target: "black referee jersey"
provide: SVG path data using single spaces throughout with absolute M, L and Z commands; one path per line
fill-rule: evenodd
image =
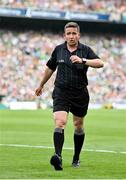
M 57 67 L 57 73 L 55 81 L 55 86 L 71 89 L 80 89 L 87 86 L 88 85 L 87 74 L 88 66 L 83 64 L 77 63 L 72 63 L 70 59 L 70 58 L 72 55 L 76 55 L 80 57 L 80 58 L 93 59 L 99 58 L 93 51 L 89 46 L 82 44 L 79 41 L 77 49 L 75 51 L 71 52 L 68 50 L 66 42 L 64 42 L 64 43 L 57 46 L 56 47 L 53 52 L 51 56 L 51 57 L 47 63 L 47 65 L 51 70 L 55 71 Z

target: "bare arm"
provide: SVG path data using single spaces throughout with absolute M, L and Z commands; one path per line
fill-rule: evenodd
M 70 56 L 72 57 L 70 58 L 73 64 L 74 63 L 83 63 L 83 61 L 84 60 L 86 62 L 84 64 L 90 67 L 96 68 L 100 68 L 104 66 L 104 62 L 100 59 L 94 59 L 90 60 L 86 59 L 85 60 L 84 57 L 82 61 L 82 58 L 81 58 L 75 55 L 72 55 L 74 56 Z
M 85 65 L 86 65 L 93 68 L 100 68 L 104 66 L 104 64 L 102 60 L 101 59 L 97 59 L 89 60 L 85 59 L 86 63 L 85 61 Z
M 50 78 L 54 71 L 53 71 L 46 66 L 46 67 L 43 77 L 39 86 L 35 91 L 35 93 L 38 97 L 39 96 L 42 94 L 42 90 L 44 85 L 49 79 Z
M 40 87 L 43 87 L 44 85 L 49 79 L 53 73 L 53 71 L 49 68 L 48 67 L 47 65 L 42 79 L 40 85 Z

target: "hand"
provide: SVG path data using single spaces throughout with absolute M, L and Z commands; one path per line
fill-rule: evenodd
M 72 62 L 73 63 L 82 63 L 82 59 L 76 55 L 72 55 L 70 58 L 70 59 Z
M 36 89 L 35 92 L 36 95 L 39 96 L 42 94 L 42 87 L 40 87 Z

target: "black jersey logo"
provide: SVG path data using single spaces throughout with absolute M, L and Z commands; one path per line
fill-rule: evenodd
M 57 61 L 59 62 L 57 63 L 64 63 L 66 61 L 62 59 Z

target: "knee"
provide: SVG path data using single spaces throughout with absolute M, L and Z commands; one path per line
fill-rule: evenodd
M 63 111 L 58 111 L 54 113 L 54 117 L 55 125 L 56 128 L 60 128 L 64 129 L 66 125 L 67 121 L 67 112 Z
M 61 129 L 65 128 L 66 124 L 66 120 L 63 118 L 55 118 L 55 126 L 58 128 L 63 128 Z
M 76 129 L 80 129 L 83 128 L 83 121 L 81 120 L 76 120 L 75 122 L 74 120 L 74 125 Z

